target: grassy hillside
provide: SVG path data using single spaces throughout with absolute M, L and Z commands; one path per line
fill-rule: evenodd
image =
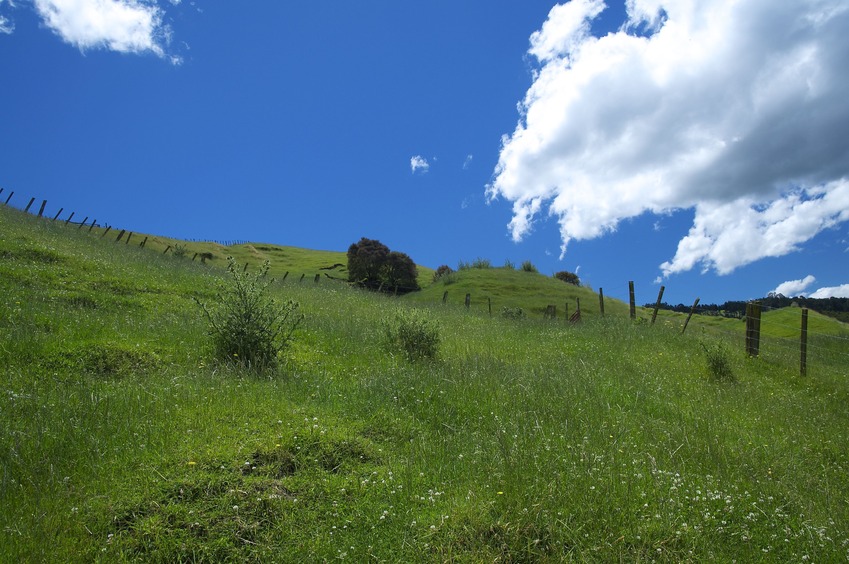
M 538 273 L 506 268 L 470 268 L 455 272 L 438 280 L 421 291 L 405 297 L 413 303 L 441 304 L 446 291 L 448 294 L 446 303 L 464 305 L 466 293 L 471 294 L 470 310 L 488 314 L 491 305 L 493 315 L 500 315 L 504 308 L 521 308 L 527 316 L 542 317 L 548 305 L 556 306 L 558 316 L 562 316 L 567 307 L 570 314 L 575 312 L 579 299 L 582 312 L 591 316 L 599 316 L 599 301 L 598 294 L 586 288 L 577 287 Z M 605 314 L 628 316 L 628 306 L 617 300 L 605 298 Z
M 372 561 L 842 561 L 849 557 L 849 494 L 846 423 L 849 396 L 848 347 L 839 339 L 812 363 L 809 378 L 799 379 L 797 361 L 779 355 L 745 358 L 734 331 L 699 329 L 681 335 L 677 317 L 663 318 L 655 325 L 629 322 L 626 315 L 586 316 L 582 325 L 489 317 L 480 308 L 467 312 L 458 298 L 441 305 L 442 287 L 396 299 L 353 290 L 342 284 L 278 283 L 272 288 L 275 298 L 299 300 L 306 319 L 278 373 L 258 375 L 210 360 L 207 326 L 194 300 L 214 301 L 223 270 L 4 209 L 0 211 L 0 561 Z M 439 327 L 441 346 L 436 361 L 410 363 L 386 347 L 384 322 L 413 306 Z M 722 348 L 737 383 L 713 380 L 704 348 Z M 474 297 L 492 272 L 470 272 Z M 598 301 L 581 292 L 582 308 L 590 312 Z M 515 288 L 528 280 L 549 283 L 516 271 Z M 548 288 L 535 304 L 549 301 Z

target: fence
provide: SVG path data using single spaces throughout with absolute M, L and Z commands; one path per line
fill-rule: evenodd
M 785 359 L 794 354 L 798 359 L 800 376 L 807 376 L 812 352 L 821 358 L 837 356 L 849 365 L 849 329 L 844 336 L 809 331 L 809 309 L 799 308 L 798 325 L 792 326 L 774 321 L 767 323 L 767 328 L 774 328 L 778 325 L 786 333 L 796 333 L 797 337 L 778 337 L 764 334 L 762 330 L 762 313 L 765 309 L 779 311 L 774 308 L 765 308 L 757 302 L 750 302 L 742 321 L 746 323 L 742 341 L 746 354 L 750 357 L 760 357 L 766 352 L 768 357 Z M 541 311 L 543 318 L 552 320 L 563 319 L 573 324 L 580 323 L 584 315 L 579 298 L 575 298 L 575 311 L 570 316 L 568 300 L 564 303 L 563 315 L 558 316 L 557 304 L 549 304 Z M 638 321 L 634 282 L 630 280 L 628 284 L 629 297 L 629 316 L 631 320 Z M 654 325 L 661 305 L 665 287 L 661 285 L 655 305 L 652 309 L 650 325 Z M 687 329 L 700 301 L 697 297 L 690 308 L 681 328 L 682 335 Z M 502 312 L 503 317 L 513 318 L 525 316 L 520 308 L 505 307 Z M 735 340 L 740 340 L 742 334 L 717 327 L 712 327 L 711 331 L 720 333 Z M 599 317 L 605 317 L 604 296 L 603 288 L 599 288 L 598 294 L 599 304 L 598 313 Z M 478 298 L 485 301 L 488 316 L 493 316 L 493 301 L 491 297 Z M 469 311 L 473 302 L 471 293 L 466 292 L 463 301 L 464 307 Z M 442 297 L 442 304 L 448 303 L 449 291 L 445 290 Z
M 746 354 L 751 357 L 761 356 L 766 349 L 773 357 L 779 350 L 785 357 L 790 350 L 798 352 L 800 376 L 806 376 L 808 372 L 809 354 L 812 350 L 821 356 L 838 354 L 841 359 L 845 357 L 849 366 L 849 331 L 846 336 L 825 334 L 808 331 L 809 309 L 800 307 L 800 318 L 798 328 L 798 339 L 769 337 L 767 346 L 762 334 L 761 325 L 763 306 L 757 302 L 751 302 L 746 305 L 744 346 Z M 80 222 L 73 221 L 75 214 L 73 210 L 64 221 L 64 225 L 77 225 L 79 230 L 88 225 L 88 232 L 92 232 L 94 228 L 104 228 L 99 238 L 105 238 L 112 229 L 111 225 L 99 225 L 96 218 L 88 224 L 88 215 Z M 559 317 L 573 324 L 581 323 L 583 315 L 579 298 L 575 298 L 575 310 L 570 314 L 568 301 L 564 302 L 563 315 Z M 630 320 L 637 321 L 634 281 L 628 281 Z M 557 304 L 547 304 L 542 313 L 543 319 L 558 320 Z M 651 325 L 655 324 L 658 312 L 661 307 L 665 286 L 661 286 L 651 316 Z M 683 324 L 681 332 L 685 333 L 700 301 L 697 296 Z M 134 234 L 122 228 L 115 239 L 116 244 L 122 241 L 128 246 Z M 598 288 L 599 316 L 605 318 L 605 305 L 603 288 Z M 226 246 L 246 244 L 246 241 L 230 241 L 190 240 L 194 242 L 211 242 Z M 200 257 L 201 264 L 212 258 L 212 254 L 207 252 L 193 254 L 192 261 Z M 464 298 L 464 307 L 469 311 L 472 303 L 472 293 L 466 292 Z M 36 216 L 43 217 L 48 201 L 43 199 Z M 520 311 L 506 312 L 508 317 L 524 316 L 521 308 L 512 308 Z M 487 313 L 492 316 L 492 298 L 486 297 Z M 324 273 L 325 277 L 332 281 L 348 282 L 347 280 Z M 33 196 L 23 211 L 27 214 L 37 199 Z M 65 208 L 60 208 L 52 217 L 53 222 L 58 221 Z M 15 192 L 11 191 L 2 203 L 7 207 Z M 449 293 L 447 289 L 442 296 L 442 304 L 448 303 Z M 713 328 L 717 331 L 739 338 L 739 334 Z M 322 276 L 317 272 L 313 278 L 313 283 L 318 284 Z M 147 235 L 138 245 L 143 249 L 149 240 Z M 173 247 L 168 244 L 162 254 L 167 254 Z M 290 274 L 287 270 L 280 282 L 285 281 Z M 298 282 L 302 283 L 307 275 L 303 272 Z M 0 201 L 5 190 L 0 187 Z M 244 263 L 243 272 L 247 270 L 249 263 Z M 797 330 L 786 326 L 785 329 Z

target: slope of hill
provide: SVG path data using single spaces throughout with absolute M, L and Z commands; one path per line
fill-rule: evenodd
M 538 273 L 506 268 L 470 268 L 457 271 L 442 277 L 419 292 L 404 297 L 411 302 L 435 304 L 441 303 L 447 291 L 446 303 L 464 304 L 466 294 L 470 294 L 470 309 L 488 313 L 491 305 L 493 315 L 499 315 L 504 308 L 521 308 L 529 316 L 542 317 L 548 305 L 556 306 L 558 316 L 563 316 L 564 312 L 575 313 L 579 299 L 582 312 L 591 316 L 598 316 L 600 309 L 598 294 L 589 289 L 572 285 Z M 628 305 L 607 297 L 604 305 L 606 314 L 628 316 Z
M 798 360 L 768 354 L 749 360 L 737 346 L 719 347 L 725 326 L 680 334 L 679 317 L 661 318 L 656 325 L 630 322 L 620 303 L 603 319 L 590 313 L 594 302 L 588 290 L 565 287 L 588 313 L 580 326 L 537 319 L 513 320 L 441 301 L 442 287 L 432 288 L 437 303 L 376 295 L 337 284 L 276 283 L 269 291 L 278 300 L 297 299 L 306 318 L 278 372 L 259 374 L 210 358 L 208 326 L 194 299 L 212 303 L 226 278 L 222 269 L 125 242 L 0 208 L 0 561 L 372 561 L 845 561 L 849 544 L 849 445 L 845 423 L 849 389 L 845 342 L 814 358 L 807 378 L 798 378 Z M 385 339 L 387 322 L 412 311 L 439 329 L 439 358 L 429 362 L 408 363 Z M 541 287 L 541 305 L 566 284 L 541 277 L 492 270 L 447 285 L 500 298 L 525 298 Z M 737 383 L 715 379 L 704 346 L 719 353 Z

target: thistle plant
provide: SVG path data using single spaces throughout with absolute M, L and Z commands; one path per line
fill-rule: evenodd
M 291 300 L 281 303 L 267 296 L 267 290 L 275 280 L 267 276 L 270 267 L 267 260 L 256 273 L 247 273 L 239 269 L 234 258 L 228 257 L 228 282 L 221 284 L 217 296 L 216 305 L 211 307 L 196 299 L 209 322 L 214 357 L 219 361 L 236 363 L 252 369 L 262 370 L 276 367 L 278 357 L 291 343 L 294 332 L 305 317 L 299 312 L 299 303 Z

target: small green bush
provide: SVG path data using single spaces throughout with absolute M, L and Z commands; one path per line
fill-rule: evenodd
M 491 268 L 491 260 L 479 257 L 471 263 L 471 268 L 480 269 L 487 269 Z
M 440 341 L 439 328 L 423 311 L 415 309 L 399 313 L 394 320 L 386 325 L 386 336 L 388 348 L 392 351 L 402 353 L 408 361 L 413 361 L 436 358 Z
M 720 343 L 713 343 L 708 345 L 703 342 L 700 344 L 704 350 L 709 374 L 712 380 L 720 382 L 736 382 L 736 378 L 732 369 L 730 355 L 726 347 Z
M 580 287 L 581 283 L 579 278 L 577 274 L 567 271 L 559 271 L 554 274 L 555 278 L 564 282 L 570 284 Z
M 270 267 L 267 260 L 256 273 L 247 273 L 240 269 L 232 257 L 228 257 L 229 282 L 221 285 L 214 309 L 196 299 L 210 323 L 214 358 L 219 361 L 235 363 L 256 370 L 272 369 L 276 367 L 278 355 L 289 346 L 294 332 L 303 319 L 298 303 L 291 300 L 279 304 L 273 299 L 266 296 L 266 291 L 274 280 L 266 276 Z
M 454 272 L 448 265 L 440 265 L 434 273 L 433 278 L 433 282 L 438 281 L 444 277 L 448 276 Z
M 172 251 L 174 256 L 178 258 L 182 258 L 186 256 L 188 252 L 187 246 L 180 244 L 175 244 Z
M 513 262 L 508 259 L 506 259 L 503 268 L 507 270 L 515 270 L 515 265 Z
M 508 319 L 523 319 L 527 316 L 521 307 L 510 308 L 512 307 L 503 307 L 501 313 L 501 317 Z
M 522 266 L 521 264 L 522 271 L 527 272 L 535 273 L 539 271 L 537 269 L 530 260 L 525 260 L 527 261 L 523 261 Z

